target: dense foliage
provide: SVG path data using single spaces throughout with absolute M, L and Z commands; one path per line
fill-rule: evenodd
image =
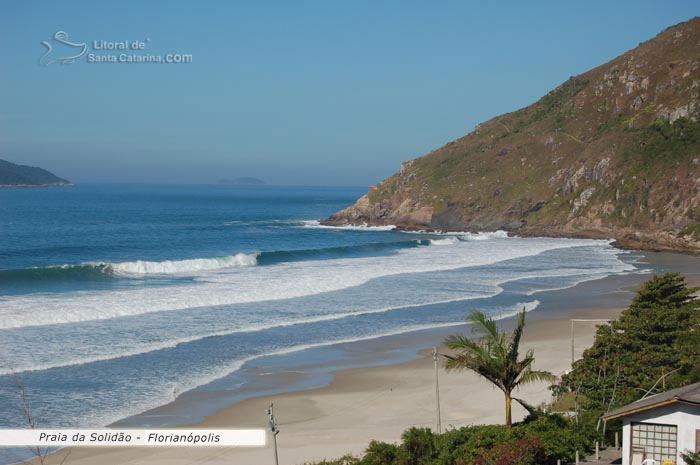
M 576 425 L 572 420 L 556 415 L 530 416 L 523 422 L 507 430 L 504 425 L 490 425 L 470 426 L 451 430 L 441 434 L 435 434 L 428 428 L 410 428 L 403 433 L 401 443 L 397 445 L 375 441 L 371 442 L 363 457 L 355 459 L 344 457 L 335 461 L 320 462 L 316 465 L 465 465 L 469 464 L 488 465 L 526 465 L 535 463 L 545 465 L 554 465 L 559 458 L 564 464 L 575 460 L 576 449 L 583 453 L 590 452 L 595 446 L 595 440 L 600 438 L 592 425 Z
M 639 144 L 631 145 L 624 154 L 626 161 L 638 164 L 642 169 L 648 169 L 655 163 L 665 163 L 669 161 L 686 161 L 697 154 L 697 148 L 700 143 L 700 122 L 694 121 L 687 118 L 680 118 L 671 124 L 668 119 L 659 119 L 653 122 L 647 127 L 634 130 L 639 136 Z
M 654 392 L 681 386 L 700 380 L 700 372 L 697 361 L 700 354 L 700 300 L 692 294 L 698 289 L 687 287 L 684 278 L 677 273 L 670 273 L 662 276 L 656 276 L 644 284 L 629 307 L 624 311 L 620 319 L 598 328 L 593 346 L 585 351 L 582 359 L 575 362 L 571 372 L 562 377 L 561 383 L 553 387 L 555 394 L 575 393 L 580 408 L 595 418 L 602 413 L 639 399 L 649 390 L 654 388 Z M 660 378 L 665 375 L 664 379 L 657 384 Z
M 700 465 L 700 452 L 684 451 L 685 452 L 681 452 L 681 456 L 686 463 L 686 465 Z

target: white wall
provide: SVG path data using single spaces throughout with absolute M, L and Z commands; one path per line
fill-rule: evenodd
M 653 423 L 673 425 L 677 426 L 677 447 L 678 455 L 675 462 L 680 465 L 685 463 L 680 456 L 680 452 L 687 450 L 695 451 L 696 443 L 696 430 L 700 430 L 700 407 L 678 403 L 668 405 L 637 413 L 623 418 L 623 425 L 622 440 L 623 444 L 622 455 L 622 465 L 629 465 L 630 459 L 631 427 L 631 422 Z

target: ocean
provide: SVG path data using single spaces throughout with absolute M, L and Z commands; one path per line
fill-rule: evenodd
M 367 188 L 126 185 L 83 185 L 70 188 L 0 190 L 0 428 L 25 426 L 14 377 L 26 388 L 32 411 L 41 426 L 100 427 L 169 402 L 189 390 L 208 385 L 261 358 L 420 329 L 461 324 L 469 310 L 478 308 L 497 318 L 538 307 L 537 292 L 571 287 L 583 281 L 639 270 L 632 256 L 601 240 L 508 237 L 505 232 L 436 234 L 396 232 L 387 227 L 323 227 L 317 221 L 348 205 L 365 192 Z

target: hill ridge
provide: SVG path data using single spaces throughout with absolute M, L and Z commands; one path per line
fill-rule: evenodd
M 325 219 L 324 224 L 396 225 L 400 228 L 460 231 L 489 231 L 501 228 L 520 235 L 613 238 L 622 246 L 646 249 L 700 251 L 700 84 L 700 17 L 670 27 L 610 61 L 571 78 L 530 105 L 479 124 L 473 131 L 417 159 L 404 162 L 397 173 L 371 187 L 355 204 Z

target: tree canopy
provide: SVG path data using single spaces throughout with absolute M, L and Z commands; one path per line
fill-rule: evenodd
M 584 352 L 582 359 L 576 361 L 569 373 L 563 376 L 561 382 L 552 388 L 556 395 L 568 392 L 576 393 L 581 405 L 596 416 L 616 407 L 635 401 L 654 387 L 654 392 L 682 386 L 700 380 L 700 369 L 696 368 L 700 354 L 700 301 L 694 294 L 699 289 L 688 287 L 684 277 L 677 273 L 669 273 L 660 276 L 656 276 L 642 285 L 630 306 L 624 310 L 619 320 L 597 328 L 594 344 Z M 656 384 L 663 375 L 664 379 Z

